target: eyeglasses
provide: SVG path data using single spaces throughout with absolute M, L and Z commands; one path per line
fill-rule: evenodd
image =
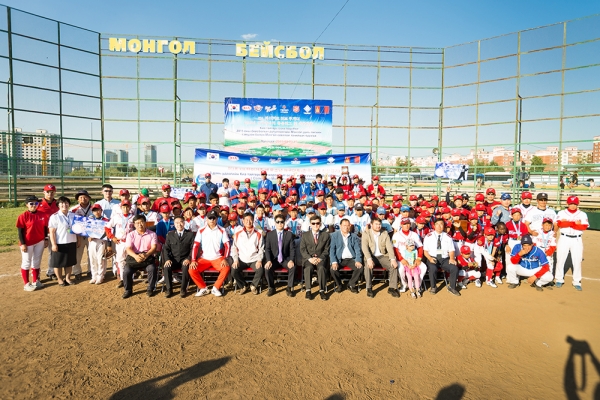
M 27 204 L 30 206 L 35 206 L 39 205 L 39 202 L 28 202 Z
M 282 224 L 285 222 L 282 220 L 281 220 L 274 221 L 278 224 Z
M 206 218 L 209 220 L 213 220 L 218 219 L 214 216 L 211 216 Z
M 321 225 L 321 223 L 311 223 L 311 225 Z

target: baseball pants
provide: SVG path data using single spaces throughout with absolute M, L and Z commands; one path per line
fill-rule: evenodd
M 510 284 L 519 284 L 519 276 L 530 277 L 534 275 L 541 270 L 542 266 L 534 269 L 527 269 L 521 266 L 510 263 L 511 264 L 507 264 L 507 282 Z M 540 287 L 549 283 L 553 280 L 553 275 L 549 272 L 547 272 L 538 279 L 537 284 Z
M 105 240 L 95 239 L 88 243 L 88 253 L 89 269 L 93 279 L 103 279 L 106 272 L 106 261 L 103 257 L 106 244 Z
M 572 285 L 581 285 L 582 269 L 583 247 L 582 237 L 573 238 L 561 235 L 557 245 L 557 259 L 555 275 L 557 281 L 555 282 L 564 283 L 564 275 L 565 263 L 570 251 L 573 267 L 573 276 Z
M 126 255 L 127 257 L 126 249 L 126 245 L 124 241 L 116 244 L 115 247 L 115 255 L 114 257 L 115 261 L 113 265 L 113 273 L 119 276 L 119 280 L 123 280 L 123 273 L 125 265 Z
M 229 265 L 221 266 L 222 261 L 226 259 L 222 257 L 214 260 L 210 260 L 200 259 L 197 263 L 196 269 L 189 269 L 188 271 L 190 276 L 197 286 L 199 288 L 206 288 L 206 284 L 202 277 L 201 273 L 208 269 L 212 267 L 219 272 L 218 278 L 213 286 L 220 290 L 230 270 Z
M 29 269 L 36 270 L 32 272 L 33 278 L 32 283 L 36 284 L 35 283 L 38 278 L 39 280 L 39 273 L 41 261 L 42 256 L 44 248 L 44 240 L 43 240 L 33 245 L 27 247 L 27 252 L 21 252 L 22 256 L 21 272 L 23 277 L 24 282 L 26 285 L 29 281 L 28 274 L 29 276 Z M 27 276 L 27 279 L 24 278 Z

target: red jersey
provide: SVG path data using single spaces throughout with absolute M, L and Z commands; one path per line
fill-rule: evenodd
M 486 206 L 486 214 L 490 216 L 494 213 L 493 212 L 492 207 L 501 205 L 501 203 L 500 202 L 495 200 L 492 202 L 491 203 L 486 200 L 482 203 Z
M 46 214 L 38 211 L 34 212 L 26 211 L 17 217 L 16 228 L 24 230 L 25 243 L 19 243 L 27 246 L 31 246 L 43 241 L 46 236 L 46 232 L 48 223 L 49 216 Z
M 466 242 L 471 243 L 476 243 L 477 240 L 481 235 L 483 231 L 481 229 L 478 225 L 473 226 L 473 225 L 469 225 L 466 234 L 467 232 L 467 236 L 465 239 Z
M 373 195 L 374 194 L 378 196 L 381 195 L 385 195 L 386 193 L 385 189 L 380 185 L 377 185 L 376 187 L 372 184 L 367 187 L 367 192 L 369 195 Z
M 59 211 L 59 207 L 58 207 L 56 199 L 55 199 L 50 203 L 48 203 L 46 199 L 42 199 L 39 204 L 37 210 L 37 212 L 43 213 L 47 215 L 46 222 L 46 226 L 50 217 L 50 216 Z
M 431 231 L 429 227 L 425 226 L 422 229 L 416 228 L 414 230 L 420 238 L 423 243 L 423 241 L 426 235 L 428 235 L 430 232 Z
M 528 229 L 525 223 L 521 221 L 516 222 L 512 220 L 506 223 L 506 227 L 508 231 L 508 235 L 510 239 L 519 240 L 523 236 L 527 234 L 528 234 Z
M 470 256 L 469 257 L 465 257 L 465 256 L 461 254 L 456 258 L 457 262 L 460 266 L 460 267 L 465 268 L 473 269 L 473 268 L 468 266 L 469 264 L 475 262 L 474 258 Z
M 465 239 L 465 237 L 461 234 L 460 230 L 452 225 L 450 229 L 450 232 L 448 233 L 455 242 L 458 241 L 464 241 Z
M 494 247 L 498 248 L 499 253 L 503 254 L 505 248 L 508 243 L 508 234 L 500 235 L 501 234 L 496 234 L 496 238 L 494 240 Z

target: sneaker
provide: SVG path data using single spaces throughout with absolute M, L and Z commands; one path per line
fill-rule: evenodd
M 96 283 L 96 279 L 94 278 L 93 278 L 88 282 L 91 284 L 95 284 Z
M 256 287 L 257 286 L 251 285 L 250 284 L 250 288 L 251 292 L 255 295 L 258 295 L 258 291 Z
M 417 294 L 415 292 L 411 292 L 410 296 L 414 299 L 418 298 L 417 297 Z
M 520 285 L 518 284 L 509 283 L 508 286 L 509 289 L 514 289 L 518 287 Z
M 502 280 L 500 276 L 496 276 L 495 279 L 495 283 L 500 285 L 503 284 Z
M 488 280 L 486 281 L 486 285 L 487 285 L 491 287 L 496 288 L 498 287 L 494 282 L 493 280 Z
M 96 285 L 98 285 L 102 283 L 103 283 L 103 277 L 98 277 L 95 282 Z
M 538 284 L 533 284 L 535 285 L 531 285 L 533 286 L 537 289 L 535 290 L 538 291 L 542 292 L 543 290 L 543 288 L 542 287 L 537 285 Z
M 180 280 L 175 276 L 173 276 L 173 278 L 172 282 L 175 283 L 180 283 Z
M 241 295 L 245 294 L 248 290 L 248 286 L 244 285 L 246 286 L 244 286 L 240 289 L 239 294 Z
M 418 298 L 421 298 L 422 296 L 421 292 L 419 291 L 417 291 L 416 294 Z
M 164 284 L 165 277 L 164 276 L 156 283 L 163 284 Z
M 213 285 L 211 292 L 214 296 L 219 297 L 223 296 L 222 295 L 221 291 L 214 286 Z
M 400 292 L 398 293 L 403 293 L 407 291 L 407 287 L 403 285 L 403 286 L 400 287 L 398 291 Z
M 481 288 L 482 284 L 480 279 L 476 279 L 475 284 L 477 288 Z
M 573 285 L 576 290 L 578 291 L 582 291 L 582 289 L 581 285 Z
M 38 279 L 35 284 L 36 289 L 37 288 L 41 288 L 44 287 L 44 284 Z
M 36 286 L 33 284 L 28 282 L 28 283 L 24 285 L 24 290 L 30 292 L 36 290 Z
M 208 294 L 209 292 L 210 291 L 206 288 L 200 288 L 195 295 L 195 297 L 200 297 Z
M 555 285 L 557 288 L 561 288 L 563 285 L 563 283 L 561 282 L 556 282 Z

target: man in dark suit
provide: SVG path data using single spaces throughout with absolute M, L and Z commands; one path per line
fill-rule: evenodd
M 271 296 L 275 293 L 274 274 L 274 270 L 283 268 L 288 270 L 288 283 L 286 291 L 288 297 L 294 297 L 293 291 L 295 268 L 294 260 L 295 258 L 295 253 L 294 234 L 284 230 L 285 219 L 282 214 L 277 214 L 275 218 L 275 229 L 267 234 L 265 238 L 265 256 L 266 260 L 265 269 L 268 287 L 267 296 Z
M 182 278 L 180 296 L 185 298 L 189 277 L 188 271 L 195 235 L 193 232 L 184 229 L 185 219 L 180 216 L 174 219 L 175 230 L 168 232 L 162 252 L 164 284 L 166 288 L 165 297 L 172 297 L 172 270 L 182 269 Z
M 319 286 L 319 292 L 321 300 L 327 300 L 326 292 L 327 288 L 327 280 L 326 267 L 328 261 L 330 246 L 330 234 L 325 230 L 321 232 L 319 230 L 321 226 L 321 217 L 317 215 L 313 215 L 310 219 L 310 230 L 302 235 L 300 243 L 300 251 L 302 256 L 304 273 L 304 277 L 306 289 L 306 299 L 312 300 L 311 287 L 311 277 L 313 268 L 317 267 L 317 274 Z
M 336 284 L 336 292 L 342 292 L 342 283 L 339 270 L 343 267 L 350 267 L 353 273 L 349 283 L 349 287 L 352 293 L 358 294 L 359 290 L 356 284 L 363 272 L 361 244 L 357 235 L 350 232 L 351 224 L 349 218 L 343 218 L 340 222 L 340 230 L 331 235 L 330 255 L 331 267 L 331 272 Z

